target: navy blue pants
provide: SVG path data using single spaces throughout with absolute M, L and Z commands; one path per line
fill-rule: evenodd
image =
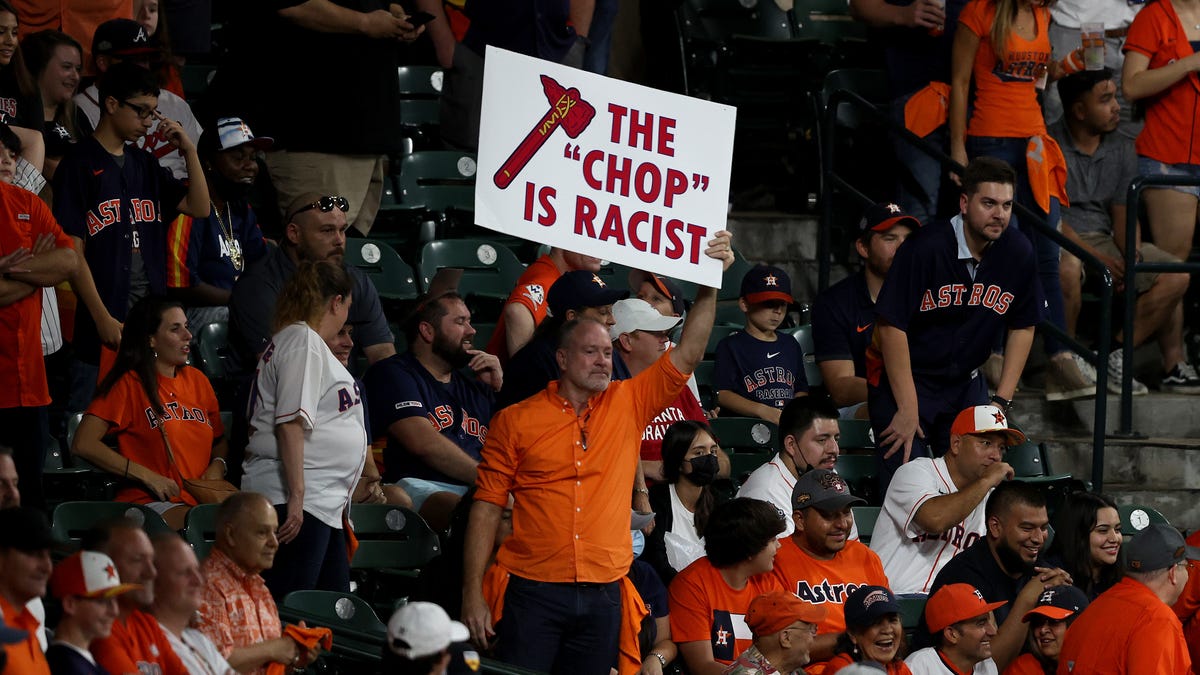
M 305 511 L 300 531 L 296 538 L 286 544 L 281 543 L 275 557 L 273 567 L 262 572 L 262 577 L 277 602 L 291 592 L 297 590 L 323 590 L 349 592 L 349 563 L 344 530 L 329 526 Z M 287 516 L 287 505 L 275 505 L 279 520 L 282 524 Z
M 919 425 L 926 435 L 924 439 L 914 436 L 910 458 L 923 457 L 941 457 L 949 448 L 950 429 L 956 416 L 965 408 L 986 403 L 990 400 L 985 379 L 981 374 L 959 380 L 935 380 L 914 376 L 919 405 Z M 892 475 L 903 463 L 903 449 L 886 459 L 882 458 L 886 451 L 880 443 L 881 433 L 890 423 L 898 408 L 885 372 L 878 386 L 868 386 L 868 409 L 880 460 L 880 495 L 885 494 Z
M 535 581 L 511 575 L 507 587 L 502 618 L 496 625 L 498 659 L 503 662 L 551 674 L 607 675 L 617 661 L 621 606 L 619 582 L 600 584 L 555 583 Z

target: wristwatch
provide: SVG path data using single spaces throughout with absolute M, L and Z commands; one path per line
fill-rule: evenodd
M 993 395 L 990 399 L 991 402 L 995 403 L 1000 406 L 1003 410 L 1007 412 L 1011 407 L 1013 402 L 1009 399 L 1005 399 L 997 395 Z
M 664 656 L 660 653 L 656 651 L 652 651 L 649 655 L 657 658 L 663 668 L 665 669 L 667 665 L 667 661 Z

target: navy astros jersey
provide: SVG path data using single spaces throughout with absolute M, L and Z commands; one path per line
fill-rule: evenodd
M 859 271 L 825 290 L 814 299 L 811 319 L 814 347 L 814 357 L 817 362 L 841 360 L 853 360 L 855 377 L 866 377 L 866 352 L 872 337 L 875 318 L 874 302 L 871 301 L 864 272 Z
M 803 364 L 803 356 L 799 345 L 792 335 L 782 332 L 776 332 L 777 339 L 773 342 L 761 341 L 743 330 L 728 336 L 718 343 L 715 356 L 714 383 L 716 391 L 727 390 L 753 401 L 781 409 L 798 393 L 809 391 Z
M 877 316 L 907 333 L 913 377 L 964 379 L 985 363 L 1002 331 L 1036 326 L 1046 314 L 1044 297 L 1036 271 L 1033 252 L 1028 238 L 1010 227 L 986 249 L 972 276 L 968 268 L 974 262 L 964 245 L 961 250 L 951 221 L 939 221 L 916 230 L 899 249 L 875 303 Z M 869 371 L 876 376 L 874 361 L 880 357 L 877 346 L 873 344 L 868 353 Z M 872 377 L 872 384 L 878 384 L 878 377 Z
M 435 379 L 410 352 L 391 356 L 372 365 L 364 375 L 371 426 L 371 439 L 388 438 L 384 454 L 385 469 L 384 480 L 390 483 L 406 477 L 463 485 L 462 481 L 449 477 L 430 467 L 410 452 L 388 433 L 389 427 L 397 421 L 411 417 L 424 417 L 440 433 L 474 459 L 479 460 L 494 407 L 495 396 L 491 387 L 472 377 L 455 370 L 448 384 Z
M 166 223 L 176 215 L 178 205 L 186 195 L 188 189 L 150 154 L 130 144 L 125 144 L 123 166 L 92 137 L 78 142 L 59 164 L 53 179 L 54 199 L 53 213 L 65 232 L 84 241 L 85 253 L 99 295 L 110 315 L 123 322 L 131 302 L 131 270 L 135 249 L 140 251 L 149 294 L 164 295 L 166 290 Z M 75 325 L 75 346 L 85 360 L 97 358 L 99 345 L 95 326 L 85 305 L 81 302 L 77 305 Z

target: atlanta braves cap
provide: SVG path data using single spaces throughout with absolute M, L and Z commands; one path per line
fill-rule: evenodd
M 993 405 L 979 405 L 965 409 L 958 414 L 953 423 L 951 429 L 951 435 L 965 435 L 995 433 L 1002 433 L 1006 438 L 1007 446 L 1015 446 L 1025 442 L 1026 437 L 1020 430 L 1009 427 L 1007 415 L 997 407 Z
M 1065 619 L 1085 609 L 1089 603 L 1088 599 L 1081 589 L 1071 584 L 1066 584 L 1045 589 L 1040 596 L 1035 607 L 1024 614 L 1022 618 L 1022 622 L 1028 622 L 1036 615 L 1044 616 L 1050 619 L 1057 620 Z
M 130 56 L 153 53 L 160 50 L 153 45 L 149 36 L 141 25 L 131 19 L 118 18 L 107 21 L 99 25 L 94 34 L 92 46 L 93 55 Z
M 1200 548 L 1188 546 L 1179 531 L 1169 525 L 1157 523 L 1147 526 L 1136 534 L 1125 547 L 1127 570 L 1135 572 L 1148 572 L 1168 568 L 1185 560 L 1200 560 Z
M 814 507 L 824 510 L 834 510 L 857 504 L 866 504 L 866 500 L 852 495 L 846 482 L 835 471 L 828 469 L 813 469 L 801 475 L 797 480 L 792 491 L 792 503 L 796 510 Z
M 610 305 L 629 296 L 629 291 L 613 288 L 598 275 L 587 270 L 575 270 L 564 273 L 549 289 L 547 302 L 550 314 L 555 317 L 564 317 L 568 310 L 579 310 L 589 307 L 598 307 Z
M 859 587 L 847 596 L 844 603 L 845 622 L 848 627 L 863 628 L 871 626 L 881 617 L 891 614 L 900 614 L 900 608 L 895 596 L 888 588 L 881 586 L 864 585 Z
M 758 596 L 752 600 L 745 616 L 745 622 L 756 637 L 774 634 L 798 621 L 815 624 L 823 620 L 827 612 L 825 605 L 815 605 L 800 599 L 793 593 L 786 591 L 775 591 Z
M 948 626 L 962 621 L 980 616 L 1006 604 L 1004 601 L 988 603 L 977 589 L 966 583 L 944 585 L 928 599 L 925 608 L 926 622 L 931 633 L 938 633 Z
M 920 221 L 905 212 L 903 208 L 895 203 L 876 203 L 868 208 L 859 223 L 860 232 L 864 234 L 871 232 L 885 232 L 898 225 L 905 225 L 915 230 L 921 226 Z
M 787 273 L 778 267 L 760 264 L 748 270 L 741 281 L 740 297 L 749 304 L 780 300 L 790 304 L 795 302 L 791 292 L 791 281 Z
M 90 598 L 108 598 L 141 588 L 139 584 L 122 584 L 114 562 L 108 556 L 102 553 L 89 551 L 80 551 L 59 562 L 54 568 L 50 582 L 52 594 L 59 599 L 71 596 Z

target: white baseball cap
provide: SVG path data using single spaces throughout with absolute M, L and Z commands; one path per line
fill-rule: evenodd
M 962 410 L 953 422 L 951 429 L 951 435 L 961 435 L 995 433 L 1001 433 L 1006 437 L 1008 446 L 1015 446 L 1025 442 L 1026 437 L 1020 430 L 1009 427 L 1007 415 L 997 407 L 993 405 L 979 405 Z
M 678 317 L 666 317 L 659 313 L 654 307 L 644 300 L 633 298 L 627 298 L 613 303 L 612 311 L 615 322 L 609 329 L 610 339 L 615 340 L 622 334 L 631 333 L 637 330 L 656 332 L 670 331 L 682 320 Z
M 52 574 L 50 584 L 54 596 L 61 599 L 70 596 L 76 596 L 88 598 L 108 598 L 141 588 L 140 584 L 123 584 L 111 558 L 103 553 L 88 551 L 80 551 L 59 562 L 55 567 Z
M 412 660 L 436 654 L 448 648 L 451 643 L 465 641 L 471 636 L 465 625 L 457 621 L 453 621 L 441 607 L 433 603 L 417 601 L 409 603 L 397 609 L 387 624 L 388 645 L 392 652 L 399 656 Z

